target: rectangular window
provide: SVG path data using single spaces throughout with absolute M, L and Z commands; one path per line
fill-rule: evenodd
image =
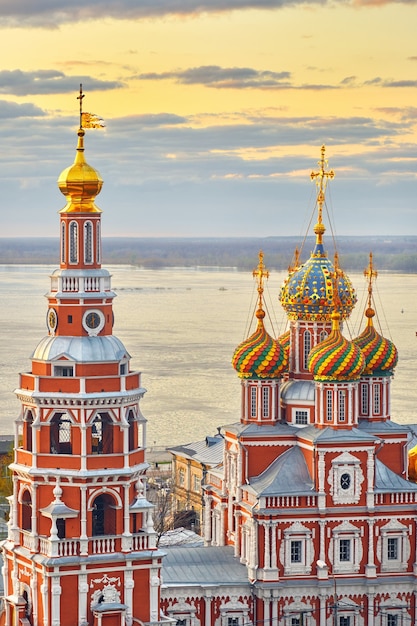
M 380 414 L 380 385 L 378 384 L 374 384 L 373 387 L 373 402 L 374 408 L 373 413 L 376 415 Z
M 368 415 L 369 411 L 368 405 L 369 403 L 368 385 L 366 384 L 361 384 L 361 411 L 362 415 Z
M 339 558 L 340 562 L 349 562 L 351 559 L 351 540 L 349 539 L 341 539 L 339 545 Z
M 126 365 L 127 364 L 123 363 L 121 364 L 120 365 L 120 375 L 125 375 L 126 373 Z
M 263 387 L 262 392 L 262 409 L 263 413 L 262 413 L 264 418 L 268 418 L 269 416 L 269 388 L 267 387 Z
M 302 542 L 299 540 L 293 540 L 295 541 L 291 541 L 291 563 L 301 563 L 302 561 Z
M 201 486 L 201 481 L 200 477 L 194 474 L 193 477 L 193 491 L 196 492 L 200 492 Z
M 251 417 L 256 417 L 256 406 L 257 392 L 257 388 L 252 386 L 250 389 L 251 399 Z
M 344 390 L 339 390 L 338 395 L 339 422 L 344 422 L 345 420 L 345 411 L 346 391 Z
M 239 626 L 239 618 L 237 617 L 228 617 L 228 626 Z
M 54 369 L 54 376 L 61 377 L 73 377 L 74 373 L 73 368 L 72 366 L 55 366 Z
M 387 615 L 387 626 L 398 626 L 399 621 L 398 619 L 398 615 L 388 614 Z
M 300 618 L 296 617 L 292 617 L 291 620 L 291 626 L 300 626 Z
M 340 616 L 339 619 L 339 626 L 350 626 L 350 617 L 348 616 Z
M 178 474 L 178 481 L 180 486 L 184 486 L 185 482 L 185 472 L 183 468 L 180 468 Z
M 332 421 L 333 417 L 333 398 L 332 391 L 327 389 L 326 394 L 326 420 L 328 421 Z
M 176 626 L 187 626 L 187 620 L 186 618 L 176 619 Z
M 295 423 L 301 425 L 306 425 L 308 422 L 308 411 L 300 410 L 296 410 L 295 413 Z
M 68 323 L 71 324 L 72 324 L 73 320 L 73 316 L 72 315 L 68 315 Z
M 398 558 L 398 538 L 388 538 L 387 543 L 387 558 L 390 560 L 397 560 Z

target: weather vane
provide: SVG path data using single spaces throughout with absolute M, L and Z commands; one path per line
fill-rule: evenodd
M 85 96 L 82 89 L 82 83 L 80 86 L 79 94 L 76 98 L 79 100 L 80 118 L 80 129 L 91 128 L 104 128 L 105 126 L 104 121 L 97 115 L 93 113 L 84 112 L 82 104 Z

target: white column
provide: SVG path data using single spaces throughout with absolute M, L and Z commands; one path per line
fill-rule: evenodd
M 51 626 L 60 626 L 61 621 L 60 616 L 60 598 L 62 590 L 60 583 L 60 576 L 58 575 L 56 576 L 52 576 L 51 585 L 52 596 L 51 599 Z
M 79 624 L 87 623 L 87 613 L 88 591 L 88 587 L 87 574 L 83 573 L 79 574 L 78 581 L 79 596 L 78 601 L 78 616 Z
M 43 609 L 43 626 L 49 626 L 49 612 L 48 591 L 49 581 L 47 577 L 44 577 L 43 582 L 41 586 L 42 601 Z
M 271 568 L 276 569 L 277 567 L 277 523 L 272 523 L 271 532 L 272 532 L 271 551 Z
M 159 621 L 158 608 L 158 602 L 159 592 L 160 580 L 157 569 L 153 568 L 150 571 L 150 587 L 149 585 L 150 601 L 149 603 L 150 607 L 150 621 Z
M 124 577 L 124 602 L 127 606 L 126 615 L 126 624 L 132 624 L 133 620 L 133 594 L 134 584 L 133 573 L 130 568 L 131 564 L 129 561 L 129 566 L 126 567 Z
M 88 555 L 88 547 L 87 524 L 87 486 L 84 485 L 80 487 L 81 505 L 80 531 L 81 532 L 80 539 L 80 555 Z
M 211 591 L 206 589 L 205 592 L 205 626 L 211 626 L 211 618 L 212 604 L 212 600 Z
M 270 531 L 270 524 L 267 522 L 263 522 L 262 524 L 264 531 L 264 569 L 270 569 L 271 565 Z

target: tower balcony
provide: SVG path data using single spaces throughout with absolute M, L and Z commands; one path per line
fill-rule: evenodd
M 77 557 L 115 554 L 117 553 L 142 552 L 156 549 L 156 535 L 145 531 L 133 534 L 129 536 L 113 535 L 107 535 L 91 537 L 85 539 L 75 538 L 64 538 L 62 539 L 50 537 L 36 536 L 27 531 L 20 530 L 20 545 L 27 549 L 32 553 L 37 552 L 47 557 Z
M 61 394 L 64 396 L 68 394 L 77 394 L 77 398 L 72 398 L 73 402 L 79 405 L 85 394 L 118 393 L 139 389 L 140 380 L 140 376 L 138 372 L 132 372 L 122 376 L 78 377 L 74 376 L 39 376 L 29 373 L 21 374 L 20 384 L 21 390 L 26 391 L 37 392 L 45 395 L 54 394 Z M 68 403 L 71 403 L 71 398 L 67 398 Z M 59 397 L 55 400 L 64 399 Z M 83 397 L 79 396 L 83 393 Z

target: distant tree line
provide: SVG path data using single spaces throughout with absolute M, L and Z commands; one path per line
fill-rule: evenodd
M 300 262 L 305 262 L 314 246 L 314 237 L 309 237 L 303 242 L 295 237 L 236 238 L 103 238 L 103 256 L 105 264 L 126 264 L 156 269 L 164 267 L 234 267 L 240 270 L 251 270 L 257 263 L 259 250 L 264 250 L 266 267 L 280 271 L 285 270 L 292 264 L 295 249 L 300 250 Z M 417 273 L 417 236 L 375 236 L 371 237 L 339 237 L 336 242 L 342 268 L 352 271 L 362 271 L 369 263 L 369 253 L 373 252 L 375 265 L 379 271 L 406 273 Z M 59 257 L 59 241 L 55 238 L 0 238 L 0 264 L 56 264 Z M 329 256 L 333 257 L 334 251 L 331 237 L 327 235 L 325 243 Z

